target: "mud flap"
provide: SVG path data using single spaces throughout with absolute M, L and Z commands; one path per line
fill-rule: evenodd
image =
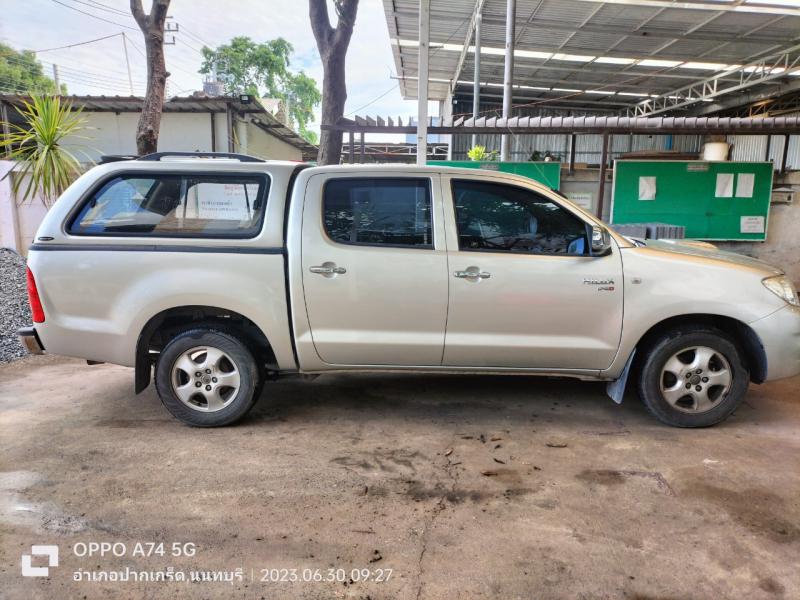
M 636 349 L 634 349 L 626 363 L 622 373 L 618 379 L 607 383 L 607 394 L 616 404 L 621 404 L 625 391 L 627 381 L 636 351 Z

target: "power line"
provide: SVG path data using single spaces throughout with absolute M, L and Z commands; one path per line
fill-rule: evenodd
M 38 60 L 38 62 L 43 69 L 43 74 L 45 74 L 46 68 L 51 68 L 56 64 L 62 72 L 70 73 L 74 76 L 83 77 L 101 82 L 106 81 L 127 82 L 127 76 L 117 70 L 112 72 L 120 77 L 109 76 L 107 72 L 101 72 L 88 70 L 82 67 L 74 67 L 60 63 Z M 12 55 L 0 55 L 0 59 L 14 65 L 27 67 L 30 64 Z
M 202 38 L 183 27 L 181 30 L 182 33 L 185 33 L 196 41 L 204 45 L 204 46 L 213 47 L 213 44 L 209 43 Z
M 344 115 L 346 117 L 354 114 L 363 109 L 368 107 L 384 97 L 394 90 L 398 84 L 396 81 L 390 88 L 366 104 Z
M 60 0 L 51 0 L 55 3 L 85 15 L 117 26 L 136 31 L 139 31 L 139 29 L 113 21 L 104 18 L 85 11 L 78 8 L 65 3 Z
M 57 47 L 37 50 L 31 50 L 35 53 L 40 53 L 58 50 L 71 48 L 88 44 L 108 39 L 122 35 L 122 32 L 117 33 L 106 36 L 85 41 Z
M 87 2 L 83 0 L 71 0 L 78 3 L 83 4 L 92 8 L 103 10 L 122 16 L 132 17 L 131 13 L 93 0 L 90 0 Z

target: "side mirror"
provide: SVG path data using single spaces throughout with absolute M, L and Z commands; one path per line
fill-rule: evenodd
M 591 256 L 606 256 L 611 250 L 611 238 L 607 229 L 597 225 L 591 225 Z

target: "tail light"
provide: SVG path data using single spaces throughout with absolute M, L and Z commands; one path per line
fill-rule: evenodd
M 30 269 L 26 267 L 27 289 L 32 315 L 32 319 L 34 323 L 43 323 L 45 320 L 45 316 L 38 292 L 34 277 Z

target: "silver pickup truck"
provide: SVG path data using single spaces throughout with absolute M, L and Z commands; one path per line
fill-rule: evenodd
M 554 375 L 608 381 L 609 396 L 620 402 L 630 374 L 643 402 L 658 419 L 673 426 L 706 427 L 727 418 L 741 402 L 749 385 L 800 373 L 800 304 L 795 288 L 778 268 L 700 243 L 639 242 L 622 237 L 554 191 L 525 178 L 502 173 L 452 168 L 372 165 L 321 167 L 241 156 L 187 157 L 174 153 L 108 163 L 92 169 L 71 185 L 46 216 L 30 249 L 28 282 L 34 325 L 19 333 L 29 349 L 134 367 L 137 394 L 153 379 L 164 406 L 181 421 L 196 426 L 225 426 L 246 415 L 270 378 L 286 374 L 379 370 Z

